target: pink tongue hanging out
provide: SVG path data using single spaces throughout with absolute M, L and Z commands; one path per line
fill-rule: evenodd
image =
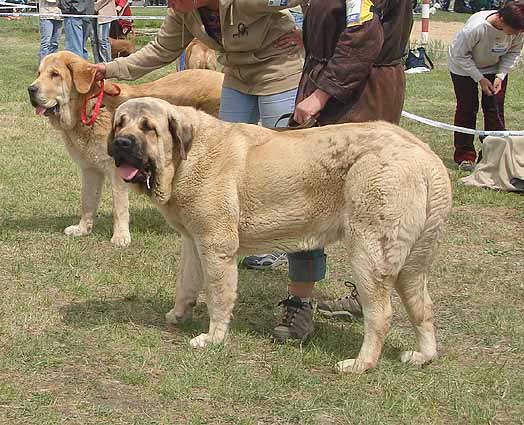
M 117 168 L 119 174 L 122 179 L 126 181 L 129 181 L 133 179 L 139 171 L 140 170 L 136 168 L 129 165 L 121 165 L 121 166 Z
M 42 115 L 46 112 L 47 108 L 44 107 L 39 105 L 35 109 L 35 113 L 38 115 Z

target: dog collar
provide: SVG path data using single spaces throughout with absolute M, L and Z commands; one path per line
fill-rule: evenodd
M 95 122 L 98 117 L 101 105 L 103 100 L 104 94 L 111 96 L 118 96 L 120 93 L 120 87 L 115 84 L 117 91 L 115 94 L 105 93 L 104 88 L 104 80 L 101 80 L 100 85 L 100 92 L 93 96 L 89 97 L 85 96 L 81 111 L 81 120 L 84 125 L 91 126 Z M 95 98 L 98 98 L 93 109 L 91 117 L 88 120 L 87 115 L 87 107 L 88 101 Z

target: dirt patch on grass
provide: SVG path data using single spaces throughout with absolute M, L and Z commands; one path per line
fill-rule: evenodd
M 463 23 L 459 22 L 447 22 L 431 21 L 430 19 L 429 34 L 429 42 L 439 41 L 445 45 L 449 45 L 452 41 L 455 35 L 464 25 Z M 416 22 L 413 28 L 410 39 L 412 43 L 418 43 L 421 38 L 421 31 L 420 22 Z

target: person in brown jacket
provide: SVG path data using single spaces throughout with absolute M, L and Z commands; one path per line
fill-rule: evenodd
M 303 34 L 306 58 L 298 92 L 293 120 L 290 125 L 302 124 L 314 117 L 320 125 L 383 120 L 399 124 L 404 101 L 405 79 L 402 58 L 408 42 L 413 21 L 412 0 L 377 0 L 375 4 L 368 0 L 352 2 L 341 0 L 311 0 L 306 7 Z M 315 282 L 324 278 L 326 266 L 324 249 L 288 254 L 289 272 L 288 298 L 280 302 L 284 310 L 282 319 L 273 332 L 274 339 L 278 341 L 293 339 L 304 340 L 313 332 L 313 320 L 312 293 Z M 355 286 L 349 296 L 330 302 L 319 302 L 319 310 L 329 316 L 362 314 Z

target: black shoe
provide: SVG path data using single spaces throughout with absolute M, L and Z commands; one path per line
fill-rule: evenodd
M 289 295 L 287 299 L 281 300 L 278 304 L 283 306 L 283 315 L 279 324 L 273 329 L 273 339 L 277 342 L 285 342 L 290 340 L 304 342 L 312 333 L 314 329 L 313 320 L 313 307 L 310 300 L 305 301 L 298 297 Z

